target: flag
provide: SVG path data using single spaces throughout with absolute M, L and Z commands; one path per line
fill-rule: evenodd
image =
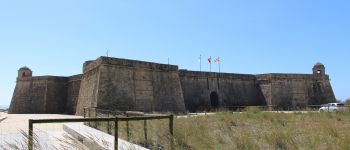
M 216 63 L 220 62 L 220 58 L 219 57 L 215 59 L 214 62 Z
M 208 61 L 210 64 L 212 60 L 211 61 L 211 57 L 210 58 L 209 56 Z

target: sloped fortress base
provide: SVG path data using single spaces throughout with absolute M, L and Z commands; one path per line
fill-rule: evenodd
M 258 75 L 189 71 L 187 70 L 179 70 L 178 66 L 131 60 L 107 57 L 101 57 L 93 61 L 88 61 L 84 63 L 83 74 L 76 75 L 68 77 L 44 76 L 39 76 L 33 77 L 30 69 L 26 67 L 21 68 L 18 72 L 17 82 L 10 107 L 9 113 L 64 113 L 82 115 L 84 107 L 93 107 L 112 110 L 129 110 L 151 112 L 151 111 L 164 112 L 176 112 L 197 111 L 204 107 L 250 106 L 265 105 L 271 105 L 295 107 L 302 107 L 308 105 L 317 105 L 330 102 L 335 102 L 335 97 L 329 80 L 329 76 L 325 74 L 325 68 L 323 64 L 318 63 L 314 66 L 312 74 L 264 74 Z

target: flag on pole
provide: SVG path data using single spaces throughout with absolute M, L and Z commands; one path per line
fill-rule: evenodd
M 220 62 L 220 58 L 218 56 L 214 61 L 215 63 L 219 63 Z
M 213 60 L 215 61 L 213 62 L 218 63 L 219 70 L 219 74 L 221 72 L 220 67 L 220 61 L 221 63 L 220 57 L 218 57 Z

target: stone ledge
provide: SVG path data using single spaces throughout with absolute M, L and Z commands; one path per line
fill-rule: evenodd
M 64 124 L 63 126 L 63 130 L 75 138 L 79 141 L 86 146 L 90 148 L 104 150 L 114 150 L 114 136 L 105 133 L 90 127 L 80 124 Z M 150 150 L 148 149 L 140 146 L 126 141 L 121 139 L 118 139 L 118 144 L 119 142 L 118 149 L 121 150 L 128 150 L 132 149 L 139 150 Z
M 6 116 L 2 117 L 0 115 L 0 122 L 4 121 L 4 120 L 8 118 Z

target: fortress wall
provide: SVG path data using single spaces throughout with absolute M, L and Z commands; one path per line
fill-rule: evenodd
M 100 77 L 98 107 L 108 109 L 128 110 L 145 111 L 177 111 L 185 112 L 185 107 L 183 101 L 182 92 L 177 70 L 177 66 L 165 65 L 139 61 L 134 61 L 121 59 L 105 58 L 101 58 L 103 63 L 100 67 Z
M 97 107 L 97 101 L 99 77 L 99 67 L 97 66 L 94 67 L 96 68 L 90 67 L 89 69 L 85 68 L 82 76 L 80 86 L 78 99 L 76 107 L 76 115 L 83 115 L 84 112 L 83 108 L 86 107 Z
M 45 113 L 46 110 L 45 107 L 46 100 L 45 102 L 46 93 L 45 95 L 46 87 L 46 80 L 33 79 L 32 77 L 28 77 L 20 79 L 18 77 L 15 89 L 10 106 L 9 111 L 10 114 L 34 113 Z
M 260 90 L 260 88 L 256 83 L 256 78 L 254 75 L 236 74 L 218 73 L 200 72 L 181 70 L 180 73 L 181 84 L 183 89 L 184 98 L 186 107 L 189 111 L 194 111 L 198 110 L 202 106 L 212 106 L 212 100 L 211 94 L 214 92 L 218 94 L 219 106 L 238 106 L 257 105 L 261 105 L 265 104 L 264 98 Z
M 263 92 L 268 105 L 289 106 L 295 106 L 318 105 L 322 104 L 335 101 L 334 95 L 331 88 L 329 81 L 328 76 L 313 75 L 309 74 L 310 75 L 304 74 L 266 74 L 264 75 L 257 75 L 258 80 L 261 88 Z
M 336 102 L 336 100 L 332 87 L 330 83 L 329 77 L 328 75 L 322 76 L 316 75 L 312 75 L 312 83 L 310 87 L 309 88 L 310 93 L 309 94 L 310 97 L 309 102 L 308 104 L 313 105 L 326 104 L 324 103 Z
M 53 77 L 55 78 L 50 78 L 46 80 L 46 113 L 48 113 L 61 114 L 66 113 L 67 93 L 67 90 L 68 78 L 64 77 Z
M 102 109 L 121 110 L 152 111 L 173 111 L 175 112 L 196 111 L 209 106 L 214 107 L 237 106 L 265 105 L 292 106 L 319 105 L 325 103 L 336 101 L 329 79 L 329 76 L 325 74 L 325 67 L 320 63 L 315 64 L 313 68 L 313 74 L 265 74 L 257 75 L 222 73 L 189 71 L 185 70 L 178 70 L 178 66 L 139 61 L 105 57 L 101 57 L 93 61 L 88 61 L 84 63 L 83 70 L 83 74 L 69 77 L 42 76 L 38 77 L 32 77 L 32 71 L 27 67 L 23 67 L 18 70 L 18 75 L 17 82 L 11 103 L 9 113 L 65 113 L 83 115 L 83 107 L 97 107 Z
M 154 103 L 153 101 L 154 107 L 154 111 L 158 111 L 165 112 L 163 111 L 182 112 L 186 112 L 186 108 L 184 102 L 183 91 L 182 89 L 178 71 L 172 71 L 166 72 L 156 71 L 154 72 L 153 73 L 153 83 Z
M 76 112 L 76 107 L 79 95 L 80 87 L 81 82 L 82 74 L 78 74 L 80 75 L 77 75 L 69 77 L 69 79 L 67 89 L 67 95 L 66 112 L 68 114 L 75 114 Z
M 40 77 L 31 77 L 17 78 L 17 82 L 11 103 L 9 113 L 59 113 L 64 109 L 65 99 L 65 92 L 66 78 L 62 77 L 44 76 Z
M 82 114 L 82 107 L 96 107 L 104 109 L 117 110 L 155 111 L 167 110 L 168 111 L 174 110 L 175 111 L 185 111 L 183 100 L 181 87 L 177 72 L 178 70 L 177 66 L 152 63 L 140 61 L 103 57 L 99 57 L 96 61 L 86 63 L 81 83 L 77 109 L 77 114 Z
M 98 87 L 99 92 L 98 97 L 98 102 L 97 107 L 100 108 L 112 110 L 130 110 L 134 109 L 135 105 L 135 96 L 134 94 L 135 84 L 133 80 L 134 72 L 133 70 L 122 67 L 111 65 L 102 65 L 99 67 L 100 73 L 99 79 L 100 81 Z

